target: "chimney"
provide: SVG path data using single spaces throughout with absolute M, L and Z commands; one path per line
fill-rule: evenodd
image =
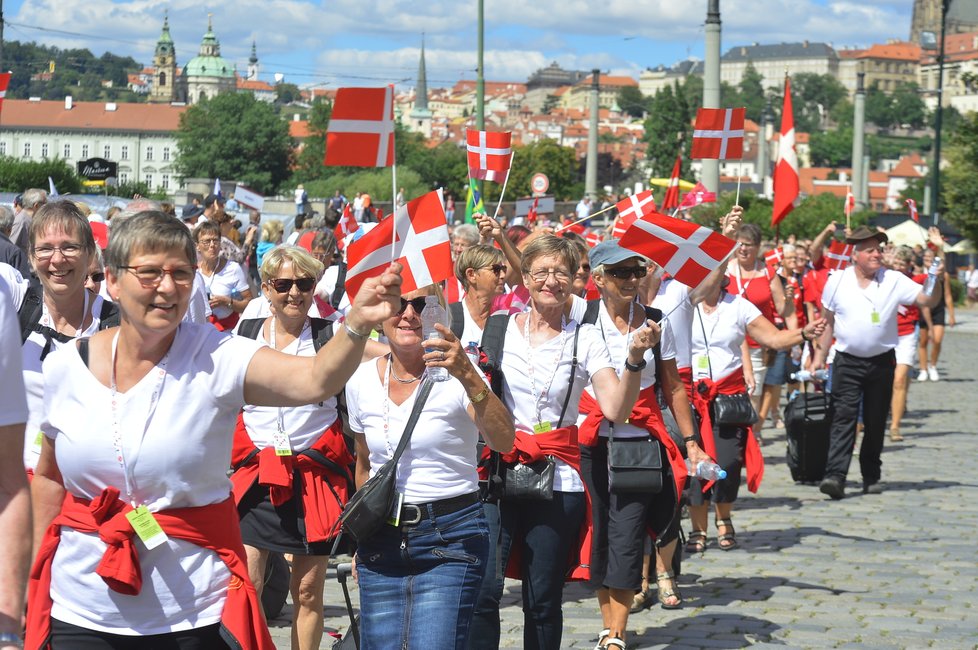
M 117 104 L 114 102 L 108 102 L 105 104 L 105 108 L 106 112 L 113 112 L 117 111 Z
M 742 56 L 746 56 L 747 54 L 747 48 L 745 47 L 741 47 L 741 54 Z
M 68 111 L 72 110 L 73 106 L 73 98 L 71 95 L 67 95 L 66 97 L 65 95 L 65 100 L 64 107 L 65 105 L 65 110 Z
M 809 45 L 809 41 L 808 40 L 804 40 L 803 43 L 803 47 L 807 49 Z

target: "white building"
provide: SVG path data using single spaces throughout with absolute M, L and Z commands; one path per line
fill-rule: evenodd
M 769 45 L 754 44 L 747 46 L 737 46 L 727 51 L 721 58 L 720 80 L 734 86 L 739 84 L 750 63 L 763 78 L 763 88 L 782 88 L 786 74 L 793 76 L 801 73 L 826 74 L 837 75 L 838 71 L 839 57 L 830 44 L 805 41 L 800 43 L 785 43 Z

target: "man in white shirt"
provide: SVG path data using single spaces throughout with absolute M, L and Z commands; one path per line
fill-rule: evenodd
M 861 225 L 845 241 L 855 246 L 850 265 L 844 272 L 831 275 L 824 289 L 822 315 L 828 323 L 813 358 L 813 368 L 822 368 L 834 336 L 836 353 L 832 371 L 832 402 L 834 412 L 831 425 L 828 457 L 825 476 L 820 485 L 821 491 L 836 500 L 844 497 L 846 479 L 854 447 L 857 422 L 862 405 L 864 432 L 859 458 L 864 493 L 880 494 L 881 458 L 885 427 L 892 395 L 895 363 L 895 348 L 898 341 L 896 317 L 897 308 L 904 303 L 933 308 L 942 294 L 941 279 L 943 273 L 938 273 L 938 284 L 930 295 L 923 293 L 920 285 L 901 273 L 883 268 L 883 244 L 888 241 L 886 234 Z

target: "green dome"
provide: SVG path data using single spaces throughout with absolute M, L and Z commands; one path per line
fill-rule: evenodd
M 183 77 L 209 77 L 234 78 L 234 69 L 226 60 L 219 56 L 197 56 L 190 60 L 183 69 Z

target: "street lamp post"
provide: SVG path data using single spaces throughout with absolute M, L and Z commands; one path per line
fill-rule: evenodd
M 948 10 L 952 0 L 941 0 L 941 17 L 938 64 L 937 101 L 935 117 L 934 164 L 932 183 L 932 212 L 934 226 L 939 222 L 940 170 L 942 135 L 943 92 L 943 81 L 945 57 L 945 36 Z

